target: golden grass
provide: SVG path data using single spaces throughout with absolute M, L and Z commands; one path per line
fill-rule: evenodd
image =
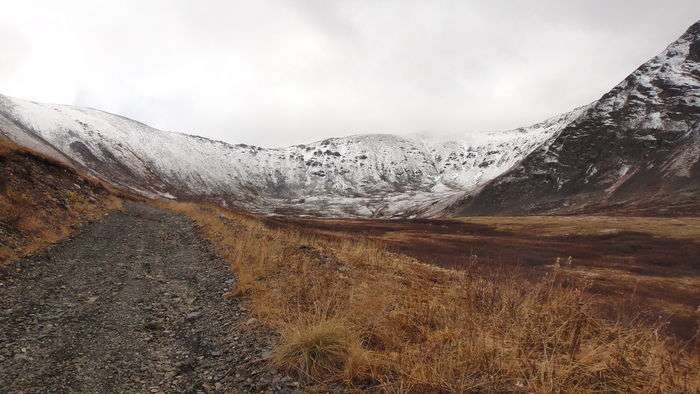
M 695 240 L 700 239 L 700 218 L 694 217 L 679 217 L 675 218 L 655 217 L 622 217 L 600 216 L 532 216 L 502 217 L 493 216 L 489 217 L 467 217 L 457 219 L 464 222 L 489 225 L 501 230 L 521 233 L 525 231 L 536 231 L 537 234 L 546 236 L 577 235 L 604 235 L 619 232 L 638 232 L 666 238 L 685 239 Z
M 357 388 L 399 392 L 519 391 L 528 392 L 572 391 L 697 392 L 700 387 L 697 342 L 684 347 L 659 334 L 658 327 L 604 319 L 597 313 L 583 283 L 564 278 L 556 268 L 538 283 L 527 282 L 512 272 L 492 273 L 487 278 L 469 270 L 458 272 L 429 266 L 402 255 L 395 254 L 368 240 L 322 238 L 301 229 L 269 229 L 253 216 L 207 206 L 171 203 L 167 206 L 188 214 L 231 263 L 239 279 L 231 294 L 248 297 L 254 315 L 282 334 L 274 359 L 280 367 L 316 382 L 341 382 Z
M 294 326 L 282 335 L 282 344 L 277 350 L 275 361 L 282 368 L 296 372 L 300 376 L 311 379 L 323 379 L 328 376 L 341 376 L 352 380 L 352 367 L 354 358 L 363 354 L 360 345 L 354 337 L 352 331 L 344 322 L 335 320 L 324 320 L 305 326 Z
M 5 168 L 0 168 L 1 172 L 8 170 L 13 174 L 4 178 L 0 190 L 0 228 L 2 235 L 0 242 L 0 265 L 35 252 L 68 235 L 71 231 L 73 225 L 83 221 L 96 219 L 108 211 L 121 207 L 121 200 L 112 194 L 101 184 L 92 179 L 86 179 L 70 169 L 66 172 L 61 164 L 17 146 L 11 142 L 0 138 L 0 163 Z M 81 184 L 84 189 L 77 193 L 73 188 Z

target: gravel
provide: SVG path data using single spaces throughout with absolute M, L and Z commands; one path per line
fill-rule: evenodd
M 303 388 L 294 379 L 275 370 L 269 363 L 274 335 L 253 319 L 239 299 L 223 297 L 235 279 L 226 262 L 218 256 L 208 242 L 199 237 L 192 222 L 180 214 L 136 203 L 125 203 L 125 208 L 78 229 L 73 235 L 41 253 L 0 268 L 0 392 L 296 392 Z

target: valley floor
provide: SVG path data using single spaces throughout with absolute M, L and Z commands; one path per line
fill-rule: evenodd
M 217 256 L 208 242 L 198 237 L 192 222 L 180 214 L 134 203 L 126 203 L 123 210 L 114 211 L 100 221 L 87 224 L 71 236 L 37 255 L 8 264 L 0 270 L 0 391 L 41 392 L 170 392 L 220 391 L 255 392 L 270 390 L 296 391 L 298 386 L 292 379 L 276 372 L 266 361 L 271 355 L 272 334 L 251 317 L 237 298 L 223 297 L 235 281 L 227 262 Z
M 697 311 L 700 301 L 700 218 L 616 217 L 584 216 L 527 216 L 523 217 L 473 217 L 456 220 L 425 220 L 305 219 L 285 217 L 267 217 L 266 222 L 273 227 L 296 227 L 331 237 L 347 237 L 369 238 L 380 242 L 389 248 L 427 263 L 460 270 L 517 270 L 537 281 L 559 261 L 559 271 L 589 282 L 589 289 L 607 309 L 626 309 L 635 314 L 641 313 L 651 320 L 669 321 L 668 330 L 682 339 L 688 339 L 697 334 L 700 322 Z

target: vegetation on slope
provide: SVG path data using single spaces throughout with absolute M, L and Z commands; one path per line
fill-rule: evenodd
M 565 391 L 633 391 L 696 392 L 700 387 L 697 347 L 685 347 L 659 334 L 658 327 L 605 318 L 597 311 L 583 284 L 561 276 L 557 268 L 536 283 L 524 280 L 512 271 L 481 275 L 474 270 L 454 271 L 426 265 L 363 239 L 326 237 L 298 228 L 268 228 L 256 217 L 212 207 L 190 204 L 174 204 L 170 207 L 189 214 L 229 261 L 239 277 L 231 295 L 248 297 L 254 314 L 282 334 L 275 358 L 277 364 L 310 380 L 324 383 L 343 382 L 356 387 L 409 392 L 519 391 L 536 392 Z
M 100 183 L 80 175 L 63 165 L 14 144 L 4 139 L 0 139 L 0 265 L 14 259 L 34 252 L 68 235 L 75 224 L 99 217 L 109 210 L 119 207 L 122 202 Z

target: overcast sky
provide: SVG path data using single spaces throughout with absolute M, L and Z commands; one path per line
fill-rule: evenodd
M 0 93 L 33 100 L 93 107 L 128 116 L 159 128 L 197 134 L 230 142 L 274 146 L 307 142 L 327 137 L 376 132 L 407 133 L 421 132 L 466 133 L 525 126 L 595 100 L 649 58 L 657 54 L 700 17 L 700 0 L 552 1 L 328 1 L 135 0 L 131 1 L 0 1 Z

